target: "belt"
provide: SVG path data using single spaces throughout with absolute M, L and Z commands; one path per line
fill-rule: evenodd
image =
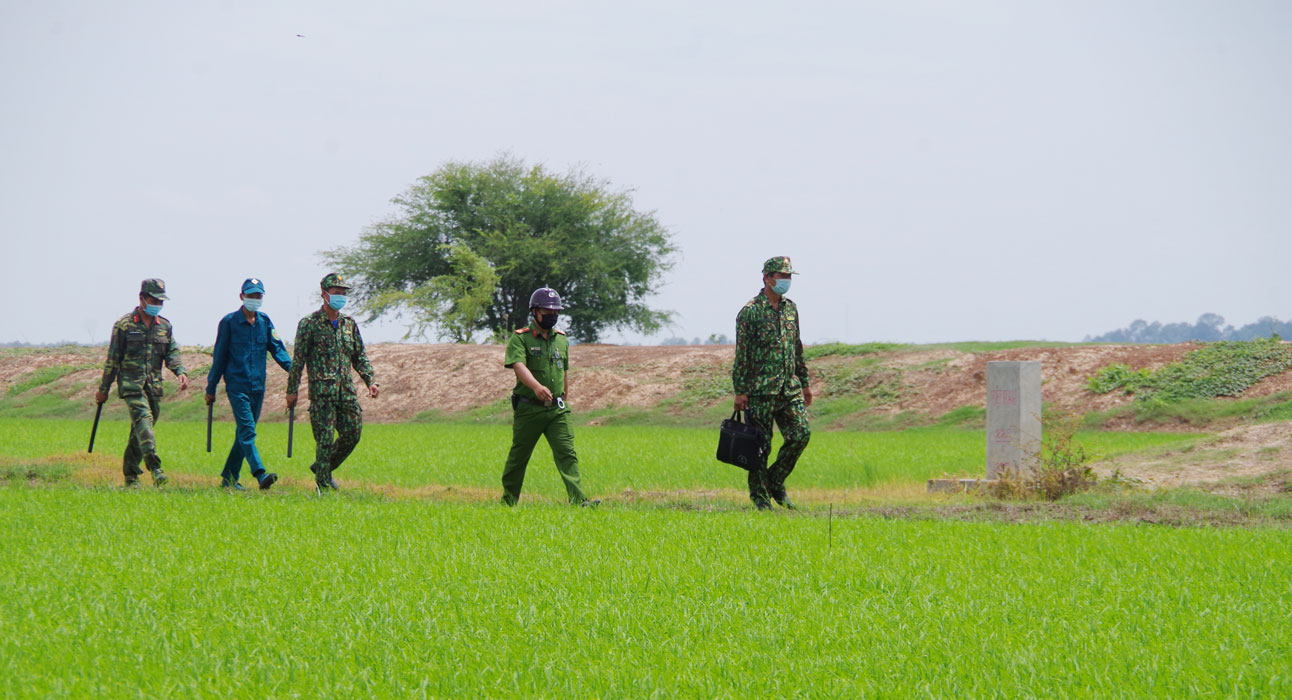
M 563 399 L 564 395 L 556 396 L 553 402 L 545 402 L 521 396 L 517 394 L 512 394 L 513 404 L 516 402 L 523 403 L 545 407 L 550 407 L 554 404 L 561 409 L 565 408 L 565 404 Z

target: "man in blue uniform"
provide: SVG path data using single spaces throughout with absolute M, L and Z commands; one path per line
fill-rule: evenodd
M 237 425 L 236 436 L 221 475 L 221 486 L 241 490 L 239 482 L 242 463 L 245 458 L 261 490 L 267 490 L 278 480 L 278 474 L 267 472 L 255 444 L 256 428 L 264 397 L 266 373 L 266 352 L 270 353 L 281 368 L 290 372 L 291 360 L 269 317 L 259 310 L 265 293 L 263 282 L 255 277 L 244 281 L 240 295 L 243 307 L 221 318 L 213 354 L 213 363 L 208 375 L 205 400 L 208 405 L 214 402 L 216 389 L 223 376 L 227 395 Z

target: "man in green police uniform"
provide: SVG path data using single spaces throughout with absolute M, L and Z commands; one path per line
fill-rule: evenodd
M 786 508 L 795 508 L 786 493 L 785 482 L 808 443 L 810 434 L 806 408 L 813 403 L 800 335 L 800 321 L 796 305 L 783 295 L 789 290 L 793 271 L 788 257 L 778 256 L 767 260 L 763 267 L 763 289 L 741 309 L 737 317 L 736 350 L 732 373 L 735 410 L 748 410 L 751 421 L 764 429 L 764 454 L 769 454 L 773 423 L 779 425 L 784 441 L 772 466 L 749 469 L 748 480 L 751 499 L 759 510 L 771 509 L 769 497 Z
M 564 481 L 570 503 L 575 505 L 596 506 L 600 501 L 588 501 L 580 486 L 580 476 L 566 398 L 567 388 L 566 375 L 569 365 L 569 344 L 564 332 L 554 328 L 563 307 L 560 297 L 554 290 L 544 287 L 533 291 L 529 304 L 534 326 L 517 329 L 507 344 L 504 366 L 513 369 L 518 380 L 512 395 L 513 417 L 513 441 L 502 475 L 503 503 L 513 507 L 519 500 L 528 462 L 539 437 L 545 436 L 552 450 L 557 468 Z
M 123 470 L 126 487 L 137 486 L 142 472 L 138 466 L 142 460 L 152 474 L 154 484 L 160 486 L 168 480 L 156 450 L 154 426 L 160 415 L 160 402 L 163 395 L 162 372 L 163 362 L 178 378 L 181 392 L 188 388 L 188 377 L 180 358 L 180 348 L 174 337 L 171 323 L 160 315 L 164 301 L 168 299 L 162 279 L 150 278 L 142 282 L 139 297 L 139 306 L 114 324 L 102 378 L 95 396 L 97 404 L 105 403 L 114 380 L 118 385 L 118 395 L 127 404 L 131 419 L 130 437 L 123 458 Z
M 311 466 L 318 492 L 339 488 L 332 476 L 361 440 L 362 413 L 350 369 L 357 371 L 367 386 L 369 397 L 378 398 L 379 388 L 356 322 L 349 316 L 339 313 L 348 301 L 345 293 L 350 287 L 340 274 L 330 273 L 321 280 L 322 308 L 301 320 L 298 325 L 286 390 L 286 403 L 289 408 L 295 408 L 302 371 L 308 369 L 311 425 L 316 444 L 316 460 Z

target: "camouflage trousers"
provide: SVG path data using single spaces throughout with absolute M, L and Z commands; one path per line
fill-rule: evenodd
M 150 471 L 160 468 L 160 459 L 156 452 L 154 425 L 160 416 L 160 398 L 147 394 L 122 396 L 129 411 L 131 422 L 130 436 L 123 457 L 123 473 L 127 483 L 136 481 L 141 474 L 140 463 L 144 461 Z
M 312 400 L 309 408 L 312 430 L 316 445 L 316 459 L 310 469 L 315 475 L 316 481 L 325 482 L 331 478 L 331 473 L 338 469 L 360 441 L 362 428 L 362 409 L 356 396 L 344 396 L 339 398 L 316 401 Z
M 779 427 L 784 440 L 773 462 L 769 467 L 749 469 L 748 482 L 751 500 L 755 502 L 767 502 L 771 494 L 785 492 L 785 482 L 808 444 L 811 435 L 806 408 L 802 394 L 796 393 L 771 396 L 749 396 L 748 408 L 750 420 L 764 429 L 764 453 L 770 454 L 773 424 Z

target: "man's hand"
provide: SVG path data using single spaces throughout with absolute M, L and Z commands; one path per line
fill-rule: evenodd
M 106 392 L 96 391 L 95 396 L 96 403 L 101 404 L 107 400 L 108 396 Z
M 299 396 L 295 393 L 290 393 L 286 395 L 286 405 L 289 410 L 295 407 Z
M 804 399 L 805 407 L 810 407 L 813 401 L 813 396 L 812 392 L 810 388 L 805 386 L 802 391 Z
M 539 401 L 546 403 L 553 401 L 554 398 L 552 392 L 546 386 L 539 384 L 534 390 L 535 394 Z
M 375 384 L 368 387 L 368 391 L 371 398 L 377 398 L 379 394 L 379 386 Z
M 188 388 L 189 384 L 188 378 L 186 374 L 178 375 L 179 385 L 179 390 L 182 391 L 186 390 Z
M 734 411 L 743 411 L 748 409 L 748 395 L 740 394 L 736 394 L 734 401 Z
M 208 406 L 213 404 L 215 399 L 215 394 L 205 394 L 205 402 Z

